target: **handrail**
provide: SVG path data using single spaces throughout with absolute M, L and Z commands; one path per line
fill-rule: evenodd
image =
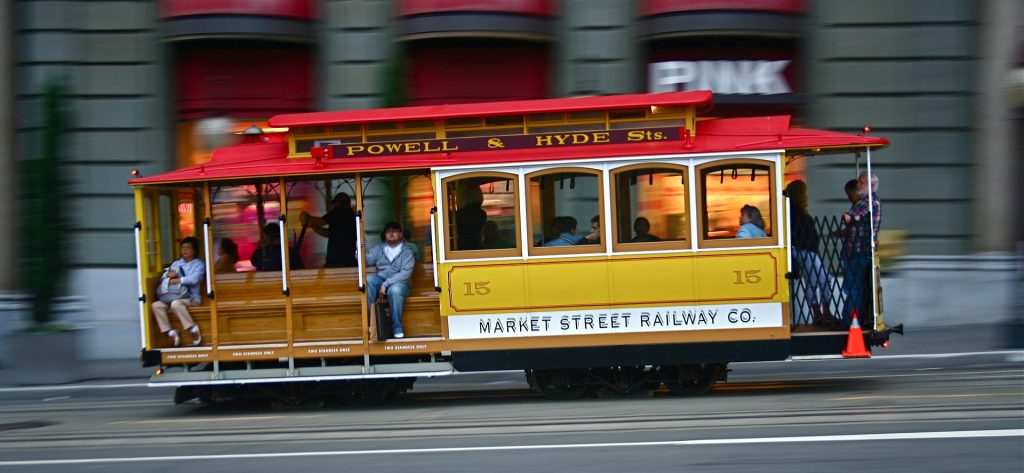
M 793 251 L 792 238 L 793 240 L 792 232 L 791 197 L 788 192 L 783 191 L 785 209 L 784 209 L 786 221 L 785 246 L 787 250 L 787 274 L 792 274 L 793 268 L 792 261 Z
M 211 274 L 212 247 L 210 243 L 209 234 L 210 220 L 208 217 L 203 220 L 203 231 L 205 252 L 206 256 L 205 263 L 206 277 L 205 277 L 207 293 L 208 298 L 212 299 L 214 295 L 212 287 Z
M 355 215 L 357 246 L 357 258 L 358 280 L 359 288 L 360 292 L 365 292 L 365 286 L 363 273 L 364 269 L 363 262 L 363 236 L 361 224 L 361 211 L 356 211 Z
M 279 239 L 280 237 L 281 265 L 282 291 L 286 296 L 290 293 L 289 292 L 287 277 L 287 272 L 285 269 L 285 265 L 288 260 L 286 255 L 288 242 L 285 236 L 285 229 L 286 219 L 285 215 L 281 215 L 278 217 L 279 223 Z
M 431 257 L 433 278 L 433 283 L 434 287 L 437 292 L 441 291 L 438 281 L 437 254 L 436 231 L 436 226 L 435 221 L 437 210 L 436 206 L 430 209 L 430 229 L 432 253 Z
M 134 226 L 135 248 L 137 265 L 136 266 L 137 274 L 140 327 L 140 338 L 142 350 L 146 348 L 146 336 L 145 307 L 146 301 L 142 271 L 141 246 L 141 222 L 137 221 Z
M 870 221 L 868 222 L 870 231 L 870 238 L 869 242 L 871 253 L 871 259 L 869 264 L 872 288 L 871 298 L 872 302 L 872 311 L 873 329 L 877 330 L 881 330 L 878 311 L 878 278 L 876 272 L 876 245 L 874 206 L 873 179 L 871 160 L 871 151 L 870 147 L 866 147 L 867 191 L 869 215 Z

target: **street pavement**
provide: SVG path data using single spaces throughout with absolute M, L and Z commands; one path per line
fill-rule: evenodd
M 876 348 L 872 351 L 875 357 L 927 354 L 958 353 L 985 353 L 990 357 L 1024 356 L 1024 341 L 1018 340 L 1011 341 L 1007 324 L 988 324 L 934 327 L 907 327 L 904 336 L 893 335 L 891 346 L 887 348 Z M 142 368 L 138 358 L 126 358 L 121 359 L 85 361 L 81 363 L 79 380 L 72 384 L 116 382 L 121 383 L 134 382 L 143 383 L 153 374 L 154 367 Z M 11 387 L 16 386 L 7 374 L 10 370 L 0 362 L 0 387 Z

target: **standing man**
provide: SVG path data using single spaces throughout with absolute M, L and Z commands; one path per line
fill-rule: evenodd
M 300 215 L 300 221 L 305 225 L 309 225 L 317 234 L 328 238 L 327 251 L 324 267 L 352 267 L 357 266 L 355 254 L 356 238 L 355 215 L 351 207 L 351 201 L 349 196 L 343 192 L 338 194 L 333 198 L 330 210 L 321 217 L 312 216 L 304 211 Z
M 857 182 L 857 193 L 859 199 L 850 210 L 841 216 L 846 228 L 846 235 L 840 257 L 844 262 L 844 271 L 843 290 L 845 301 L 842 315 L 848 325 L 852 320 L 851 310 L 856 309 L 862 319 L 868 312 L 873 313 L 873 306 L 870 291 L 871 283 L 872 249 L 877 243 L 882 213 L 880 200 L 877 193 L 878 187 L 878 177 L 873 174 L 869 177 L 866 172 L 859 174 Z
M 410 290 L 410 281 L 415 263 L 415 257 L 412 250 L 405 244 L 401 225 L 397 222 L 393 221 L 387 223 L 384 230 L 384 241 L 370 250 L 366 256 L 366 264 L 376 266 L 376 273 L 367 275 L 367 292 L 368 302 L 371 306 L 379 296 L 386 296 L 391 310 L 393 329 L 393 338 L 399 339 L 404 338 L 404 332 L 402 324 L 402 312 L 404 301 Z

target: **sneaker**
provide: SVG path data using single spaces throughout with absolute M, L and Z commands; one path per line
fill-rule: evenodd
M 175 347 L 179 346 L 181 341 L 180 337 L 175 330 L 171 330 L 166 333 L 172 339 L 172 343 L 174 347 Z
M 190 333 L 192 338 L 192 343 L 194 347 L 200 345 L 202 339 L 200 331 L 198 326 L 194 326 L 190 329 Z
M 395 332 L 393 338 L 400 339 L 404 338 L 404 332 Z

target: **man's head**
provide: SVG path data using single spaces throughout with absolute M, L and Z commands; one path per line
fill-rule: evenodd
M 868 173 L 863 172 L 858 176 L 857 183 L 857 192 L 860 197 L 865 197 L 868 193 Z M 872 173 L 870 177 L 871 193 L 877 193 L 878 187 L 878 178 L 876 174 Z
M 332 201 L 332 207 L 335 208 L 347 209 L 351 209 L 351 201 L 349 196 L 346 193 L 342 192 L 335 195 Z
M 644 217 L 639 217 L 635 219 L 633 227 L 635 232 L 637 236 L 647 236 L 650 231 L 650 224 L 648 220 Z
M 275 223 L 269 223 L 264 226 L 263 231 L 264 241 L 269 244 L 280 244 L 280 226 Z
M 403 239 L 403 233 L 401 224 L 396 221 L 390 221 L 385 226 L 383 233 L 385 242 L 391 246 L 399 245 Z
M 859 200 L 858 191 L 858 179 L 852 179 L 847 181 L 844 187 L 844 191 L 847 195 L 848 199 L 851 203 L 855 203 Z
M 600 216 L 598 215 L 599 216 L 594 216 L 591 220 L 591 232 L 594 233 L 599 233 L 600 231 Z

